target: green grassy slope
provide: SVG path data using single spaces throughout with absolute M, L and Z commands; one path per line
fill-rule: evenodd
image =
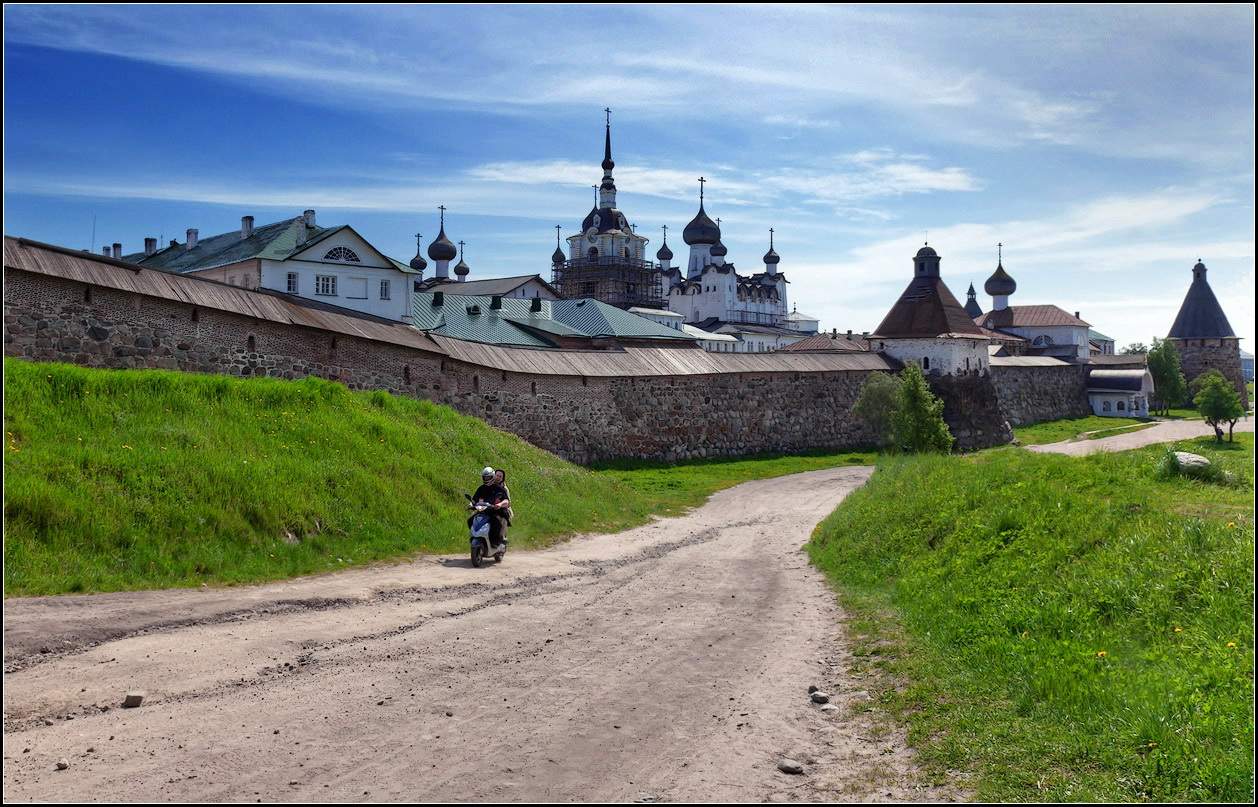
M 514 545 L 533 546 L 576 531 L 609 529 L 645 521 L 649 506 L 617 484 L 444 407 L 380 393 L 359 393 L 316 379 L 293 382 L 147 371 L 109 371 L 7 360 L 5 364 L 5 595 L 15 595 L 239 583 L 275 579 L 421 551 L 448 553 L 465 551 L 467 544 L 463 493 L 475 490 L 483 465 L 507 468 L 517 516 L 511 535 Z
M 1253 437 L 1244 434 L 1236 444 L 1215 446 L 1210 438 L 1183 446 L 1210 457 L 1235 475 L 1232 483 L 1215 484 L 1158 475 L 1163 448 L 1079 458 L 1004 450 L 968 457 L 891 458 L 816 531 L 809 550 L 861 622 L 860 666 L 889 675 L 881 702 L 908 722 L 911 740 L 936 771 L 967 770 L 979 799 L 996 801 L 1141 800 L 1246 801 L 1253 795 Z

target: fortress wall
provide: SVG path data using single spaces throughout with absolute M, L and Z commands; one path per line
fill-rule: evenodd
M 732 373 L 641 377 L 593 377 L 523 373 L 490 368 L 413 347 L 193 305 L 182 301 L 94 285 L 82 281 L 6 268 L 4 291 L 4 356 L 118 369 L 154 368 L 245 377 L 262 376 L 290 379 L 314 376 L 343 383 L 351 389 L 376 389 L 428 399 L 518 435 L 540 447 L 579 463 L 630 457 L 669 460 L 717 455 L 854 447 L 873 443 L 873 433 L 849 411 L 870 371 Z
M 1092 414 L 1086 391 L 1086 366 L 1062 364 L 1043 366 L 991 366 L 991 378 L 996 390 L 999 407 L 1012 427 L 1056 419 L 1082 417 Z
M 1248 392 L 1244 379 L 1241 366 L 1239 340 L 1234 338 L 1194 339 L 1182 339 L 1176 338 L 1171 340 L 1180 354 L 1182 372 L 1186 381 L 1190 383 L 1200 375 L 1211 369 L 1217 369 L 1233 384 L 1244 406 L 1248 407 Z

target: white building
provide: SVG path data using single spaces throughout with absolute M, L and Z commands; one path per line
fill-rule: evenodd
M 114 245 L 114 257 L 156 269 L 207 278 L 248 289 L 264 289 L 318 301 L 393 320 L 411 322 L 412 282 L 418 271 L 381 253 L 347 224 L 328 228 L 317 226 L 315 210 L 306 210 L 301 216 L 255 228 L 253 216 L 243 216 L 240 230 L 201 239 L 197 229 L 188 229 L 186 242 L 181 244 L 174 240 L 166 247 L 158 250 L 155 238 L 147 238 L 144 252 L 121 256 L 121 245 Z

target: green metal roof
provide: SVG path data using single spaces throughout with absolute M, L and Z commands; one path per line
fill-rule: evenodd
M 307 225 L 303 216 L 295 218 L 257 227 L 249 238 L 241 239 L 239 230 L 199 239 L 194 249 L 187 249 L 186 245 L 175 243 L 148 256 L 138 252 L 127 256 L 123 260 L 164 271 L 186 273 L 256 259 L 282 261 L 346 229 L 354 232 L 347 224 L 328 228 Z M 410 274 L 416 274 L 408 265 L 384 256 L 395 269 Z M 304 229 L 305 241 L 299 244 L 297 239 Z
M 693 338 L 684 333 L 595 300 L 549 300 L 499 297 L 501 309 L 492 308 L 494 296 L 444 294 L 442 306 L 434 306 L 435 294 L 431 291 L 413 294 L 413 323 L 417 328 L 463 339 L 492 344 L 547 347 L 556 345 L 544 336 L 598 338 L 610 337 L 693 342 Z M 535 302 L 541 310 L 531 310 Z

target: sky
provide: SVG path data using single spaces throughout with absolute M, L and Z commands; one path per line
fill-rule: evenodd
M 386 255 L 409 262 L 421 232 L 425 254 L 445 205 L 447 236 L 465 246 L 470 279 L 535 274 L 548 278 L 558 224 L 563 238 L 576 234 L 601 178 L 606 108 L 610 108 L 617 205 L 656 251 L 666 225 L 675 261 L 685 260 L 681 231 L 698 210 L 699 177 L 705 177 L 705 210 L 720 223 L 728 260 L 742 273 L 762 272 L 771 230 L 792 305 L 828 329 L 873 331 L 912 278 L 914 253 L 926 242 L 942 256 L 942 278 L 962 304 L 972 282 L 983 310 L 992 308 L 983 286 L 1001 256 L 1017 287 L 1011 305 L 1052 304 L 1079 316 L 1123 347 L 1167 334 L 1200 260 L 1243 349 L 1254 352 L 1254 7 L 1250 4 L 1033 6 L 339 5 L 9 5 L 4 10 L 4 234 L 78 249 L 121 242 L 126 253 L 141 251 L 145 237 L 183 240 L 189 227 L 207 236 L 239 229 L 241 216 L 253 215 L 258 226 L 315 209 L 320 226 L 348 224 Z

